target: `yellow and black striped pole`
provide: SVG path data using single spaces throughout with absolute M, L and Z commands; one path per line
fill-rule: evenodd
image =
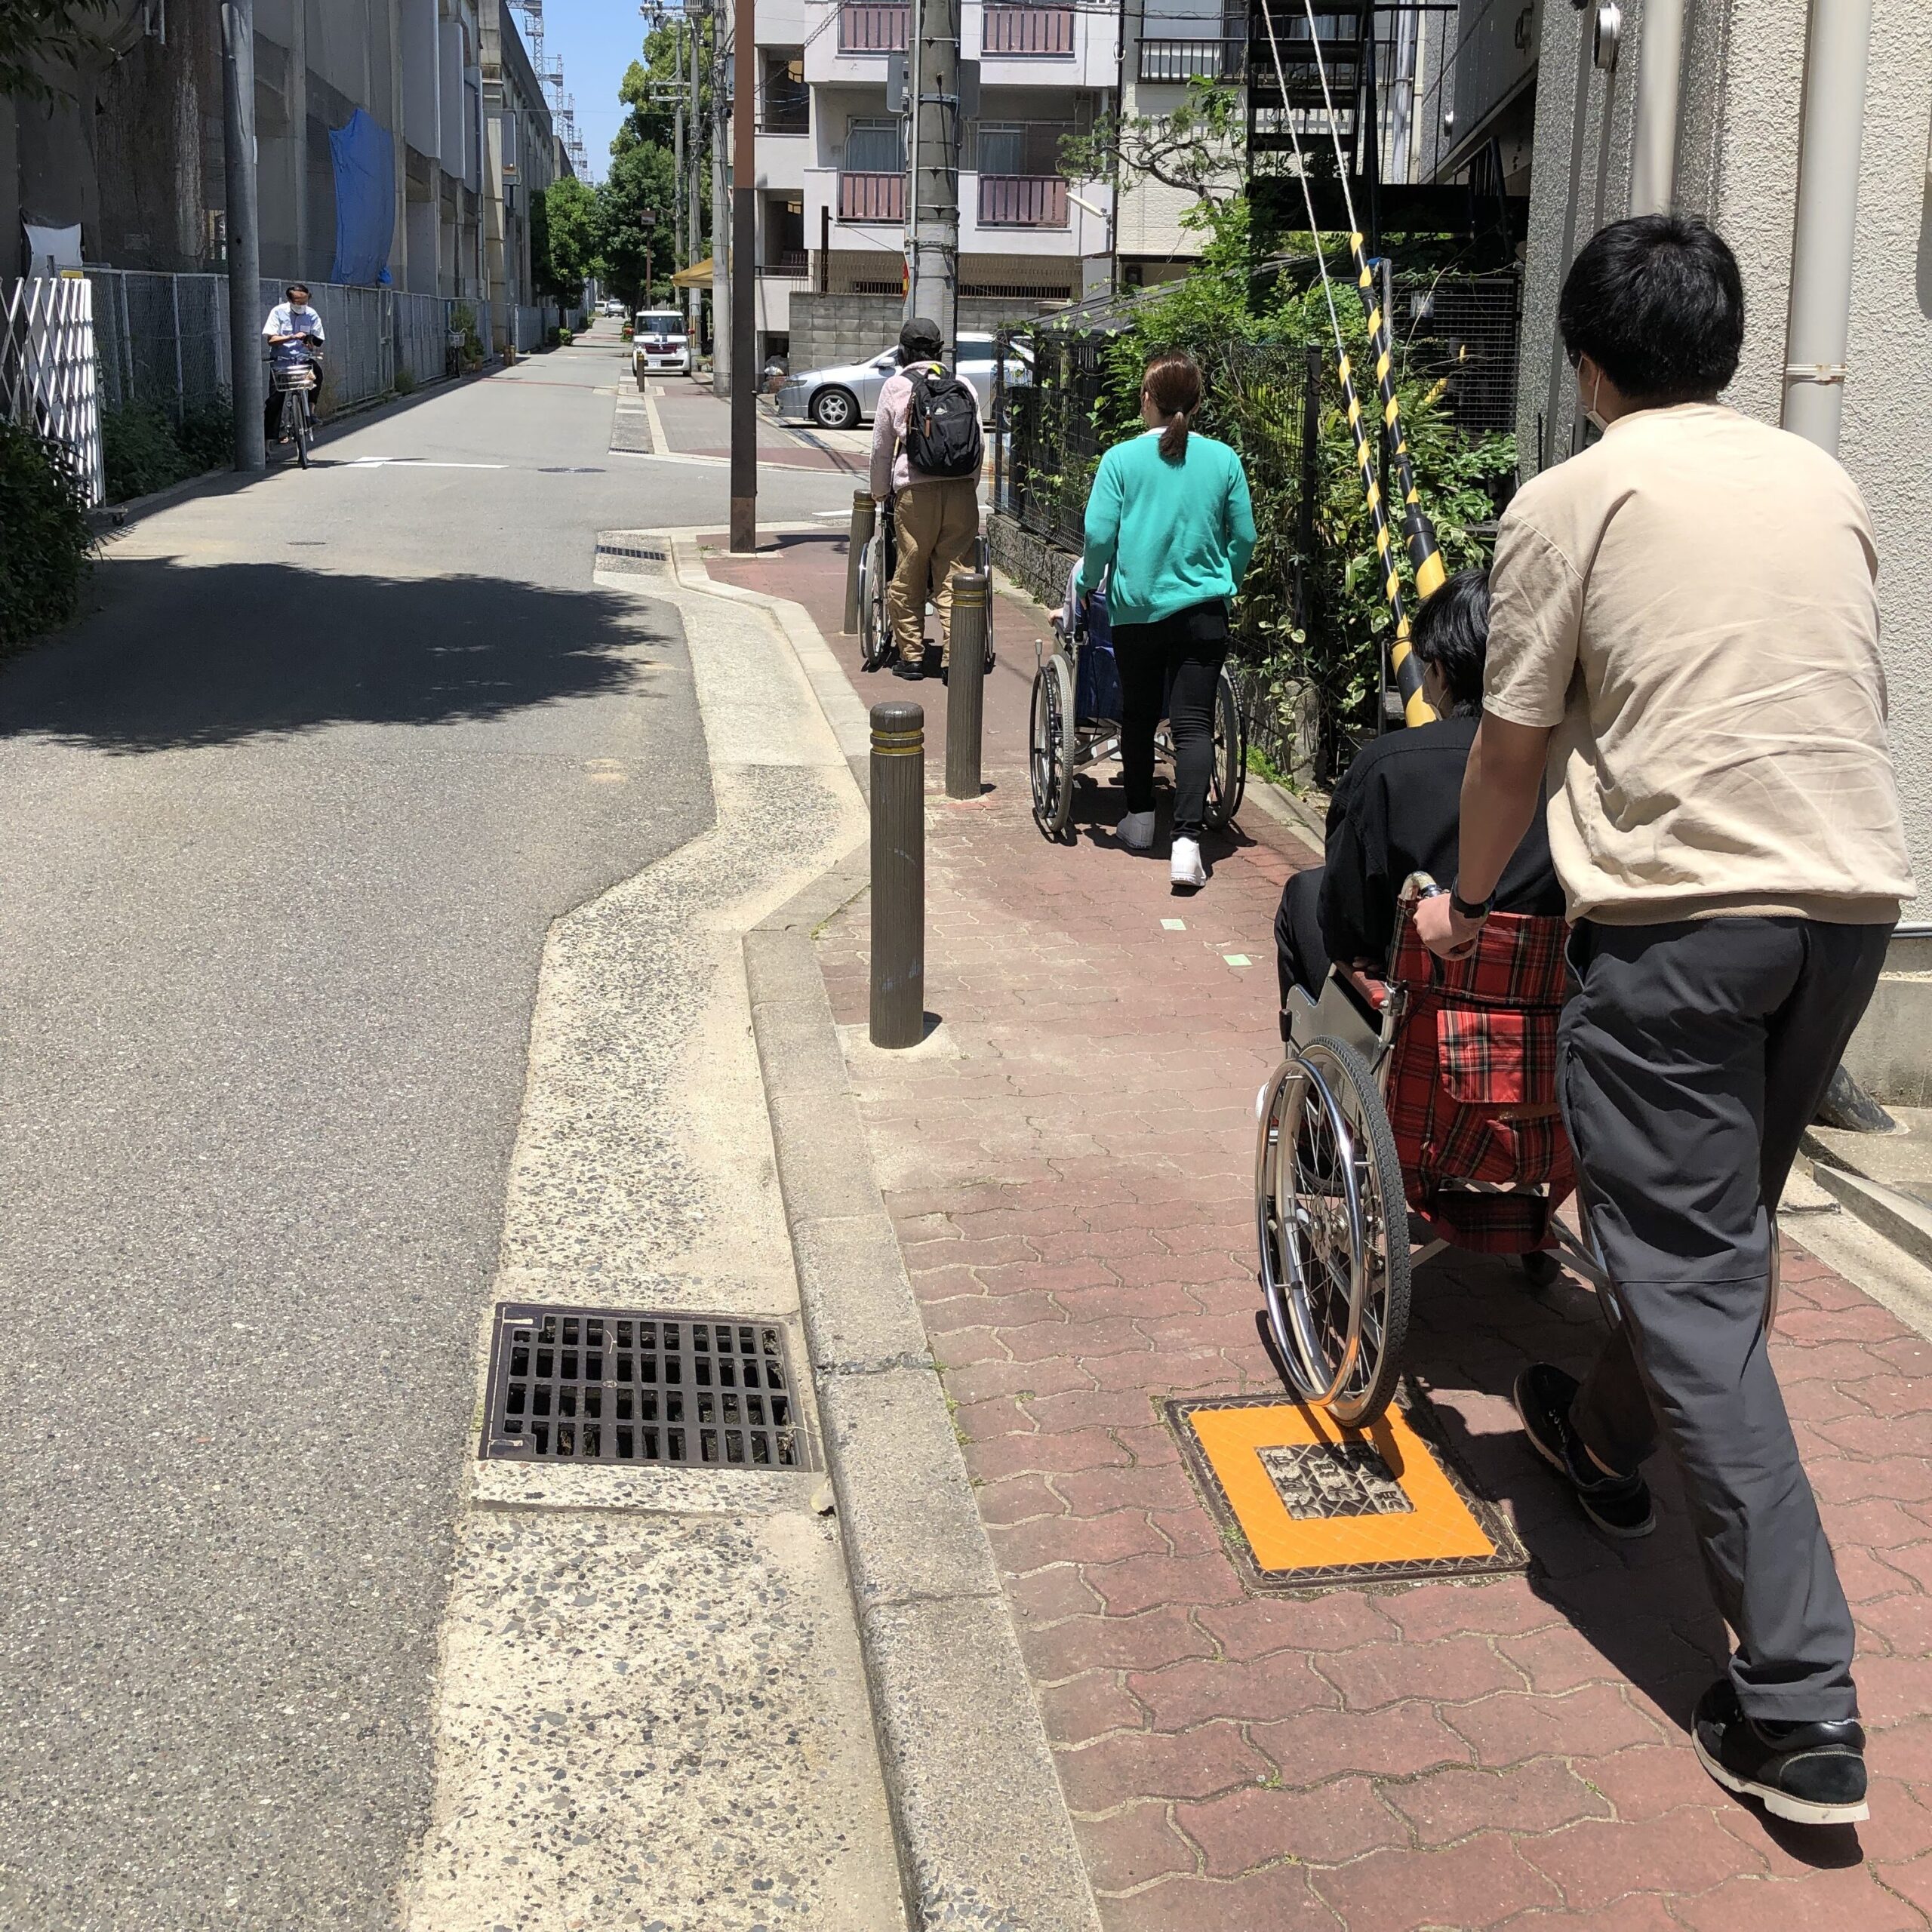
M 1349 240 L 1357 272 L 1357 285 L 1374 357 L 1383 416 L 1402 502 L 1404 530 L 1419 599 L 1426 600 L 1444 581 L 1446 573 L 1433 528 L 1422 508 L 1394 385 L 1389 318 L 1384 314 L 1374 274 L 1364 253 L 1364 236 L 1352 231 Z
M 1421 669 L 1411 648 L 1409 626 L 1373 448 L 1355 386 L 1349 356 L 1343 348 L 1338 352 L 1338 372 L 1356 459 L 1374 529 L 1378 564 L 1394 626 L 1389 660 L 1402 703 L 1405 722 L 1412 726 L 1430 722 L 1436 715 L 1423 694 Z
M 1416 726 L 1433 721 L 1437 715 L 1423 693 L 1421 669 L 1411 647 L 1409 625 L 1373 448 L 1363 417 L 1324 258 L 1306 167 L 1289 97 L 1269 0 L 1260 0 L 1261 17 L 1269 38 L 1284 125 L 1289 134 L 1302 189 L 1316 263 L 1331 318 L 1348 424 L 1374 534 L 1378 564 L 1394 629 L 1389 650 L 1389 664 L 1401 701 L 1405 724 Z M 1378 340 L 1378 372 L 1386 400 L 1386 420 L 1398 421 L 1388 358 Z M 1441 583 L 1444 572 L 1430 531 L 1428 550 L 1435 567 L 1426 580 L 1417 567 L 1418 585 L 1425 597 Z M 1404 444 L 1402 459 L 1406 503 L 1418 519 L 1421 514 Z M 1364 269 L 1360 237 L 1354 237 L 1355 259 Z M 1313 50 L 1319 62 L 1318 42 Z

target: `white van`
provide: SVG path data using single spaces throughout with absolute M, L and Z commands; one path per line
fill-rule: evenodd
M 646 371 L 689 374 L 691 359 L 685 318 L 678 310 L 640 309 L 635 315 L 633 328 L 633 367 L 640 385 Z

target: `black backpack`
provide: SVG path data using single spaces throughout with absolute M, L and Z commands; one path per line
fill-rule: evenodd
M 912 391 L 907 418 L 904 448 L 912 469 L 928 476 L 950 478 L 978 476 L 982 464 L 983 438 L 977 405 L 969 388 L 954 374 L 935 363 L 908 366 L 905 371 Z

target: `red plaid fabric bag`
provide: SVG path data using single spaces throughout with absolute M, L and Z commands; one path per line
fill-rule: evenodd
M 1414 931 L 1414 897 L 1406 893 L 1392 971 L 1391 995 L 1401 1002 L 1383 1091 L 1411 1209 L 1435 1234 L 1460 1247 L 1484 1253 L 1525 1253 L 1546 1244 L 1553 1214 L 1576 1185 L 1572 1156 L 1556 1105 L 1557 1029 L 1567 991 L 1564 949 L 1568 928 L 1559 919 L 1494 913 L 1468 958 L 1444 961 L 1428 952 Z

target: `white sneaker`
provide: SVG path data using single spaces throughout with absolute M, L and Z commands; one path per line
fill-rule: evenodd
M 1118 834 L 1122 843 L 1134 851 L 1143 851 L 1151 849 L 1155 829 L 1156 813 L 1150 810 L 1125 814 L 1118 823 Z
M 1172 843 L 1171 863 L 1171 883 L 1174 888 L 1197 888 L 1204 884 L 1208 878 L 1197 841 L 1191 838 L 1176 838 Z

